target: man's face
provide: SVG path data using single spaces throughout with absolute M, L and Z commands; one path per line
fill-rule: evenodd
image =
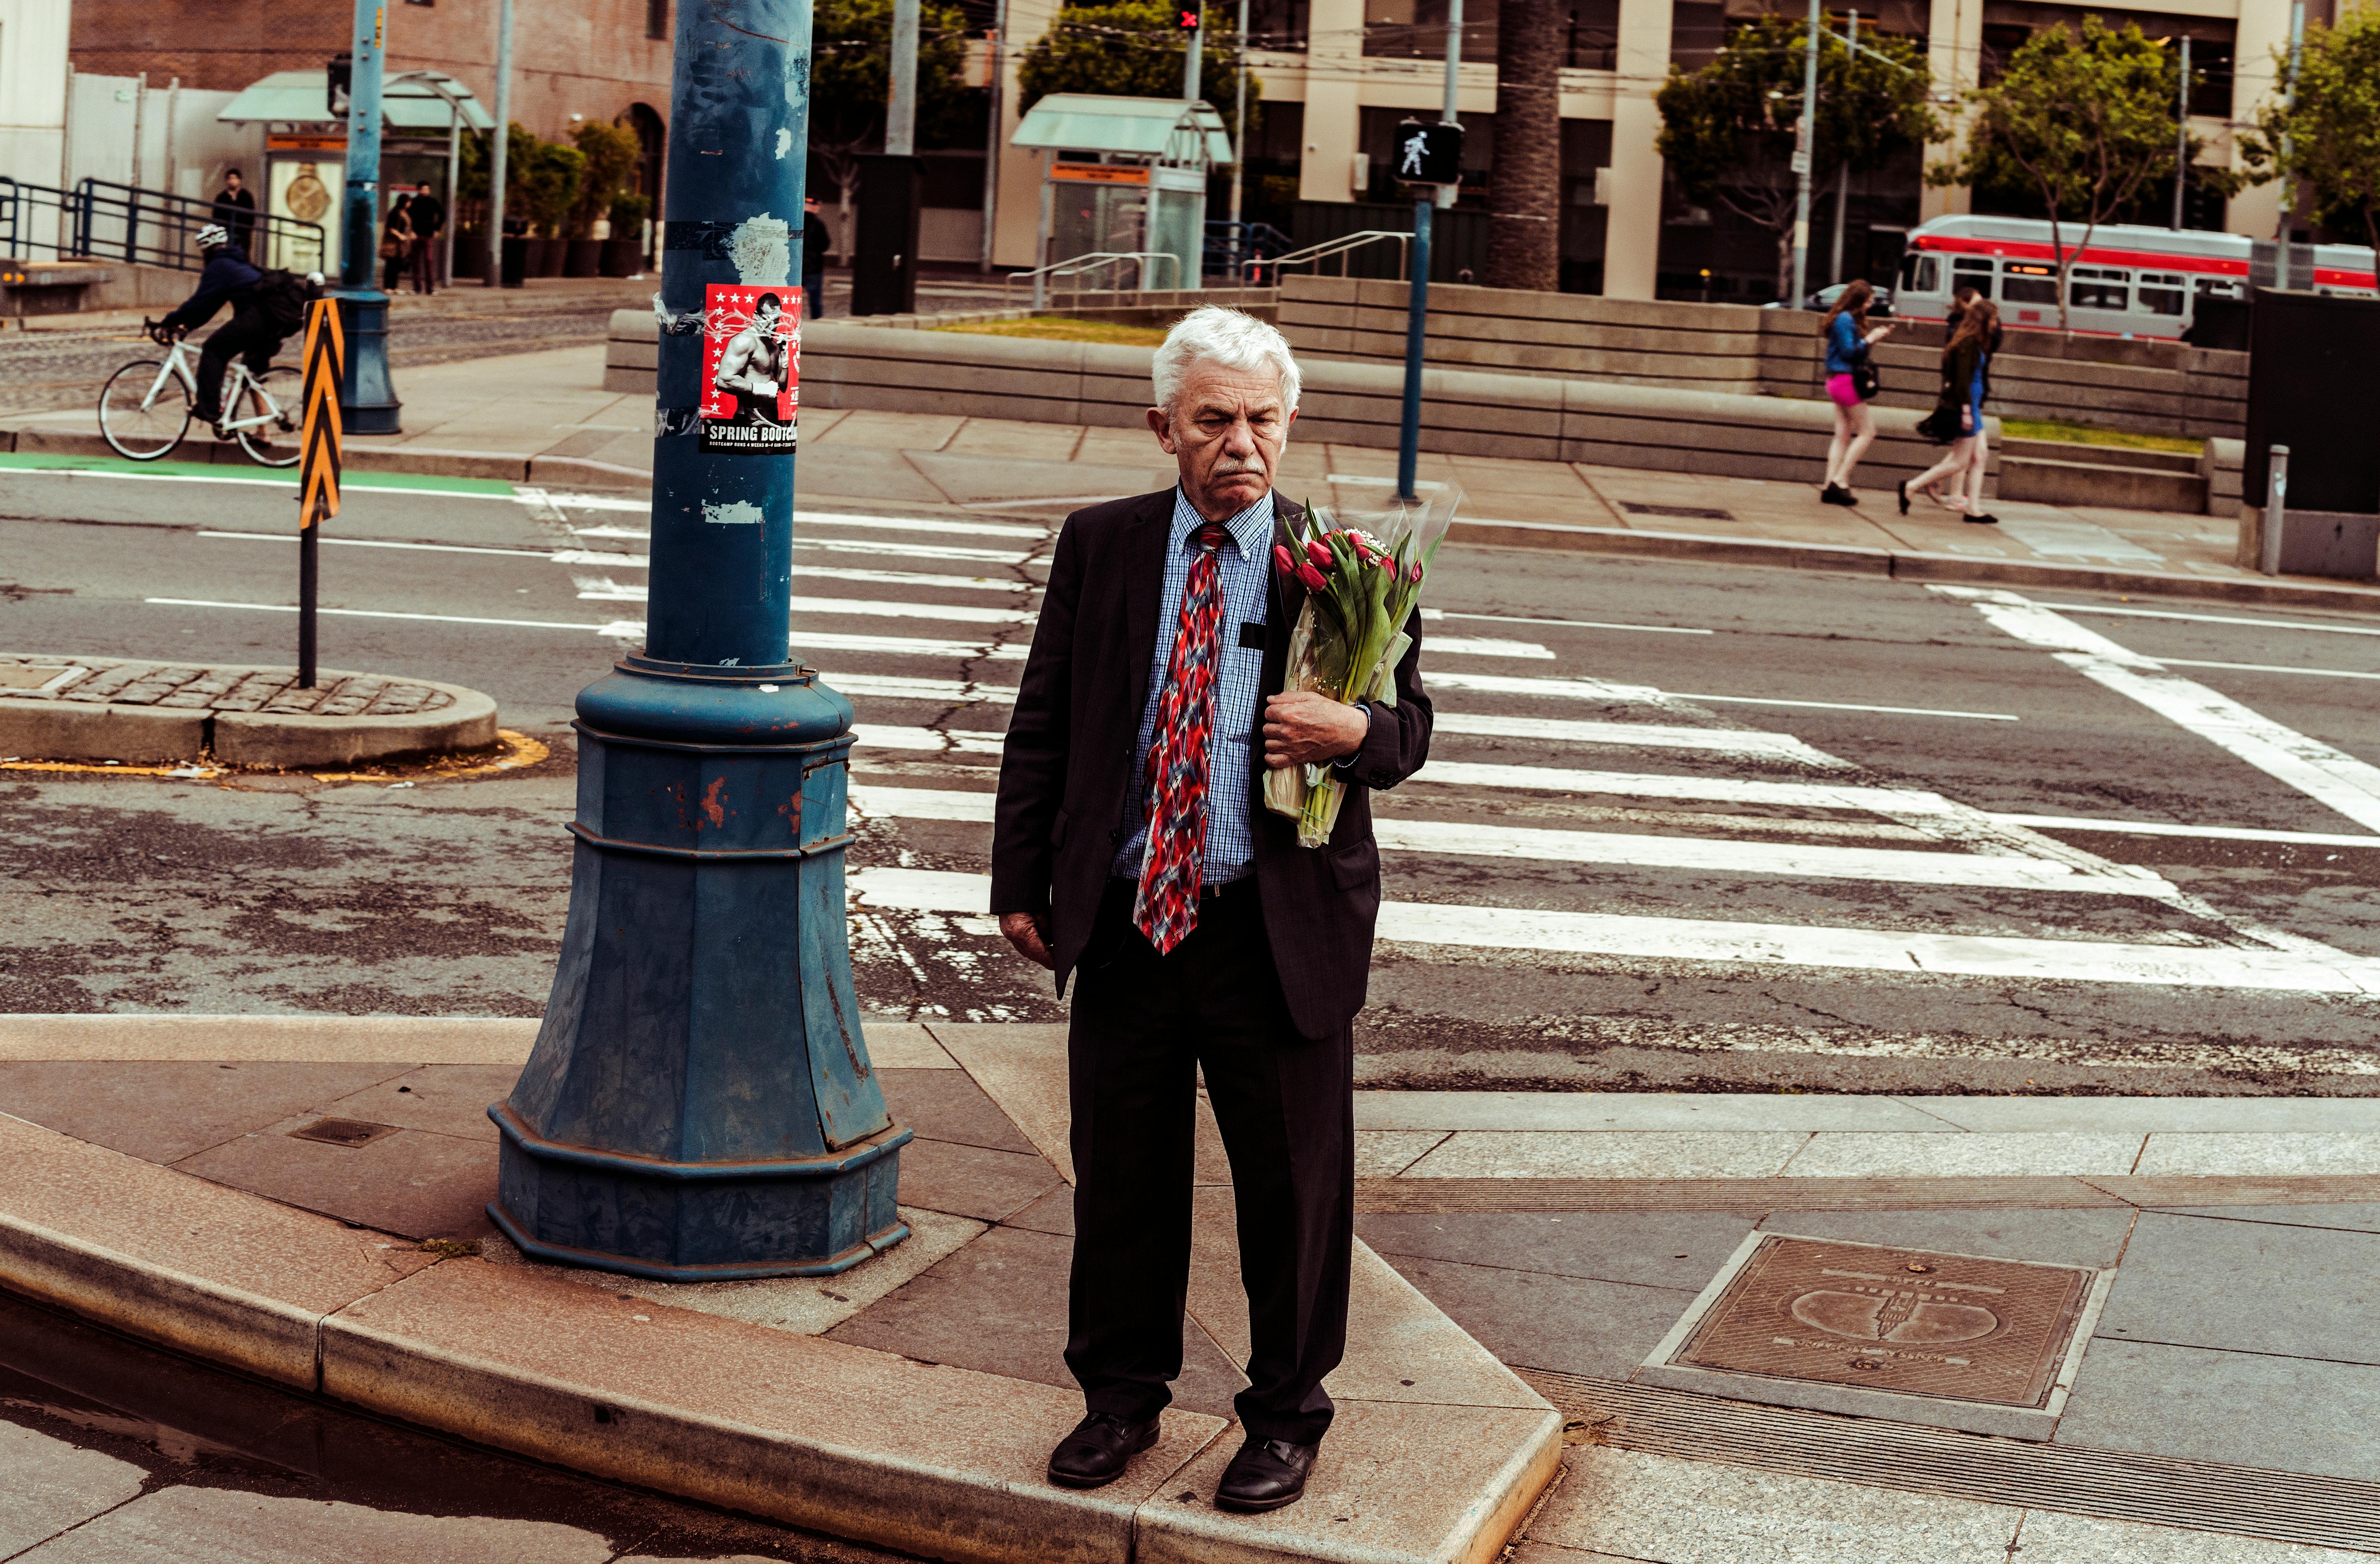
M 780 311 L 780 306 L 775 300 L 767 300 L 759 305 L 756 314 L 756 326 L 764 334 L 772 334 Z
M 1202 359 L 1185 372 L 1170 421 L 1162 409 L 1149 408 L 1147 418 L 1162 448 L 1176 458 L 1183 489 L 1200 514 L 1211 519 L 1225 519 L 1260 500 L 1274 485 L 1280 457 L 1296 413 L 1286 409 L 1278 376 L 1267 370 L 1239 370 Z
M 226 186 L 232 192 L 237 192 L 242 188 L 243 183 L 241 176 L 236 172 L 232 172 L 226 175 Z

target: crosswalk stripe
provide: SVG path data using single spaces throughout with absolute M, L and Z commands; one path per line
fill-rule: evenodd
M 1728 758 L 1791 762 L 1815 769 L 1847 770 L 1851 763 L 1822 752 L 1793 734 L 1765 732 L 1466 713 L 1437 709 L 1432 725 L 1437 734 L 1541 740 L 1584 746 L 1691 750 Z M 1426 683 L 1437 681 L 1436 673 L 1426 676 Z
M 1473 948 L 1770 966 L 1789 965 L 1996 978 L 2353 994 L 2380 993 L 2380 960 L 2345 956 L 2324 959 L 2297 951 L 2163 945 L 2003 936 L 1930 935 L 1795 925 L 1560 912 L 1463 904 L 1387 902 L 1380 907 L 1379 939 L 1411 945 Z M 868 866 L 851 870 L 847 883 L 855 903 L 868 908 L 980 915 L 989 911 L 990 875 Z
M 901 656 L 932 656 L 962 661 L 1024 661 L 1030 649 L 1024 645 L 997 645 L 911 637 L 821 633 L 795 627 L 792 635 L 797 650 L 836 650 Z
M 1821 784 L 1454 761 L 1432 758 L 1410 781 L 1448 785 L 1760 805 L 1793 808 L 1871 810 L 1888 806 L 1900 813 L 1943 813 L 1951 808 L 1948 801 L 1934 794 L 1887 788 Z
M 1032 558 L 1031 551 L 1008 551 L 952 546 L 905 543 L 888 540 L 796 537 L 792 545 L 795 551 L 981 563 L 1009 565 L 1023 564 Z
M 855 514 L 795 511 L 794 518 L 797 527 L 821 525 L 857 529 L 921 532 L 1046 540 L 1051 535 L 1049 527 L 1006 524 L 966 518 L 936 519 L 867 515 Z
M 2106 894 L 2159 896 L 2172 891 L 2161 878 L 2142 869 L 2109 875 L 2077 874 L 2068 863 L 2035 858 L 1876 848 L 1832 846 L 1390 818 L 1375 821 L 1375 837 L 1384 849 L 1433 855 L 1762 875 L 1779 879 L 1827 879 Z M 851 806 L 864 816 L 990 824 L 995 817 L 993 793 L 856 784 L 850 789 Z
M 1013 705 L 1018 693 L 1015 687 L 944 679 L 827 672 L 820 675 L 830 687 L 847 696 L 884 698 L 932 700 L 945 703 L 987 702 Z
M 1489 693 L 1670 707 L 1682 703 L 1718 703 L 2006 721 L 2018 721 L 2016 715 L 1959 710 L 1670 691 L 1652 686 L 1621 684 L 1588 678 L 1549 679 L 1518 675 L 1493 675 L 1434 670 L 1425 675 L 1425 684 Z
M 1475 655 L 1536 661 L 1554 661 L 1556 653 L 1540 644 L 1492 637 L 1447 637 L 1430 639 L 1427 644 L 1427 650 L 1435 654 Z
M 856 723 L 853 730 L 856 746 L 916 752 L 1001 755 L 1004 749 L 1005 734 L 985 731 L 948 730 L 883 724 Z

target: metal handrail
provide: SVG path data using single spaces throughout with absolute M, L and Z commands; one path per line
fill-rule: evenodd
M 1206 224 L 1205 251 L 1211 267 L 1235 279 L 1240 286 L 1251 285 L 1251 273 L 1258 274 L 1254 285 L 1261 285 L 1261 269 L 1273 263 L 1267 250 L 1284 252 L 1293 248 L 1290 237 L 1269 224 L 1254 221 L 1210 221 Z
M 1366 230 L 1339 236 L 1274 259 L 1268 263 L 1278 276 L 1283 268 L 1296 264 L 1318 265 L 1320 261 L 1335 256 L 1341 260 L 1340 277 L 1347 276 L 1347 256 L 1355 250 L 1375 243 L 1394 239 L 1399 247 L 1398 280 L 1407 279 L 1410 261 L 1410 247 L 1414 236 L 1409 232 Z
M 1078 306 L 1082 291 L 1080 278 L 1090 272 L 1129 261 L 1138 264 L 1135 291 L 1148 292 L 1149 262 L 1160 259 L 1173 266 L 1173 287 L 1181 288 L 1181 258 L 1164 251 L 1141 251 L 1134 252 L 1089 252 L 1027 272 L 1010 273 L 1002 280 L 1002 308 L 1007 307 L 1011 285 L 1027 279 L 1033 284 L 1033 309 L 1038 312 L 1045 307 L 1048 280 L 1059 276 L 1075 277 L 1074 299 Z M 1124 291 L 1120 286 L 1110 291 Z
M 197 231 L 212 223 L 234 221 L 280 253 L 250 254 L 260 266 L 279 263 L 300 273 L 320 270 L 326 248 L 323 225 L 264 212 L 224 212 L 211 200 L 86 177 L 71 191 L 0 177 L 0 252 L 31 260 L 31 251 L 46 251 L 57 259 L 108 259 L 183 271 L 200 271 L 204 260 L 190 247 Z M 57 213 L 55 237 L 38 237 L 27 218 L 46 210 Z

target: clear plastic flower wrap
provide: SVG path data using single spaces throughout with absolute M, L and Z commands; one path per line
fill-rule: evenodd
M 1396 702 L 1395 668 L 1412 643 L 1405 629 L 1461 497 L 1460 490 L 1447 485 L 1415 505 L 1396 503 L 1378 511 L 1307 505 L 1296 527 L 1277 520 L 1273 567 L 1302 584 L 1306 594 L 1289 642 L 1285 691 L 1313 691 L 1342 704 Z M 1346 785 L 1330 764 L 1269 769 L 1265 778 L 1265 806 L 1273 812 L 1297 818 L 1300 845 L 1318 848 L 1330 839 Z

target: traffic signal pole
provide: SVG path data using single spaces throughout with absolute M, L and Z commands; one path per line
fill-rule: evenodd
M 1820 0 L 1810 0 L 1806 38 L 1804 80 L 1801 113 L 1791 166 L 1797 177 L 1797 207 L 1792 236 L 1791 291 L 1785 307 L 1798 309 L 1806 293 L 1812 190 L 1812 162 L 1815 147 L 1815 112 L 1817 99 L 1818 38 L 1823 22 Z
M 1409 291 L 1407 332 L 1396 492 L 1404 503 L 1417 503 L 1417 456 L 1434 210 L 1450 189 L 1459 189 L 1459 155 L 1452 184 L 1415 185 L 1414 234 L 1408 258 Z M 1449 0 L 1441 125 L 1459 127 L 1458 99 L 1463 32 L 1463 0 Z
M 844 871 L 851 704 L 792 653 L 788 630 L 795 496 L 793 309 L 808 150 L 810 0 L 717 0 L 675 7 L 645 646 L 577 697 L 577 796 L 570 911 L 549 1005 L 535 1047 L 510 1097 L 489 1109 L 501 1133 L 497 1226 L 534 1256 L 673 1281 L 832 1274 L 906 1237 L 895 1205 L 904 1128 L 892 1123 L 868 1057 L 847 950 Z

